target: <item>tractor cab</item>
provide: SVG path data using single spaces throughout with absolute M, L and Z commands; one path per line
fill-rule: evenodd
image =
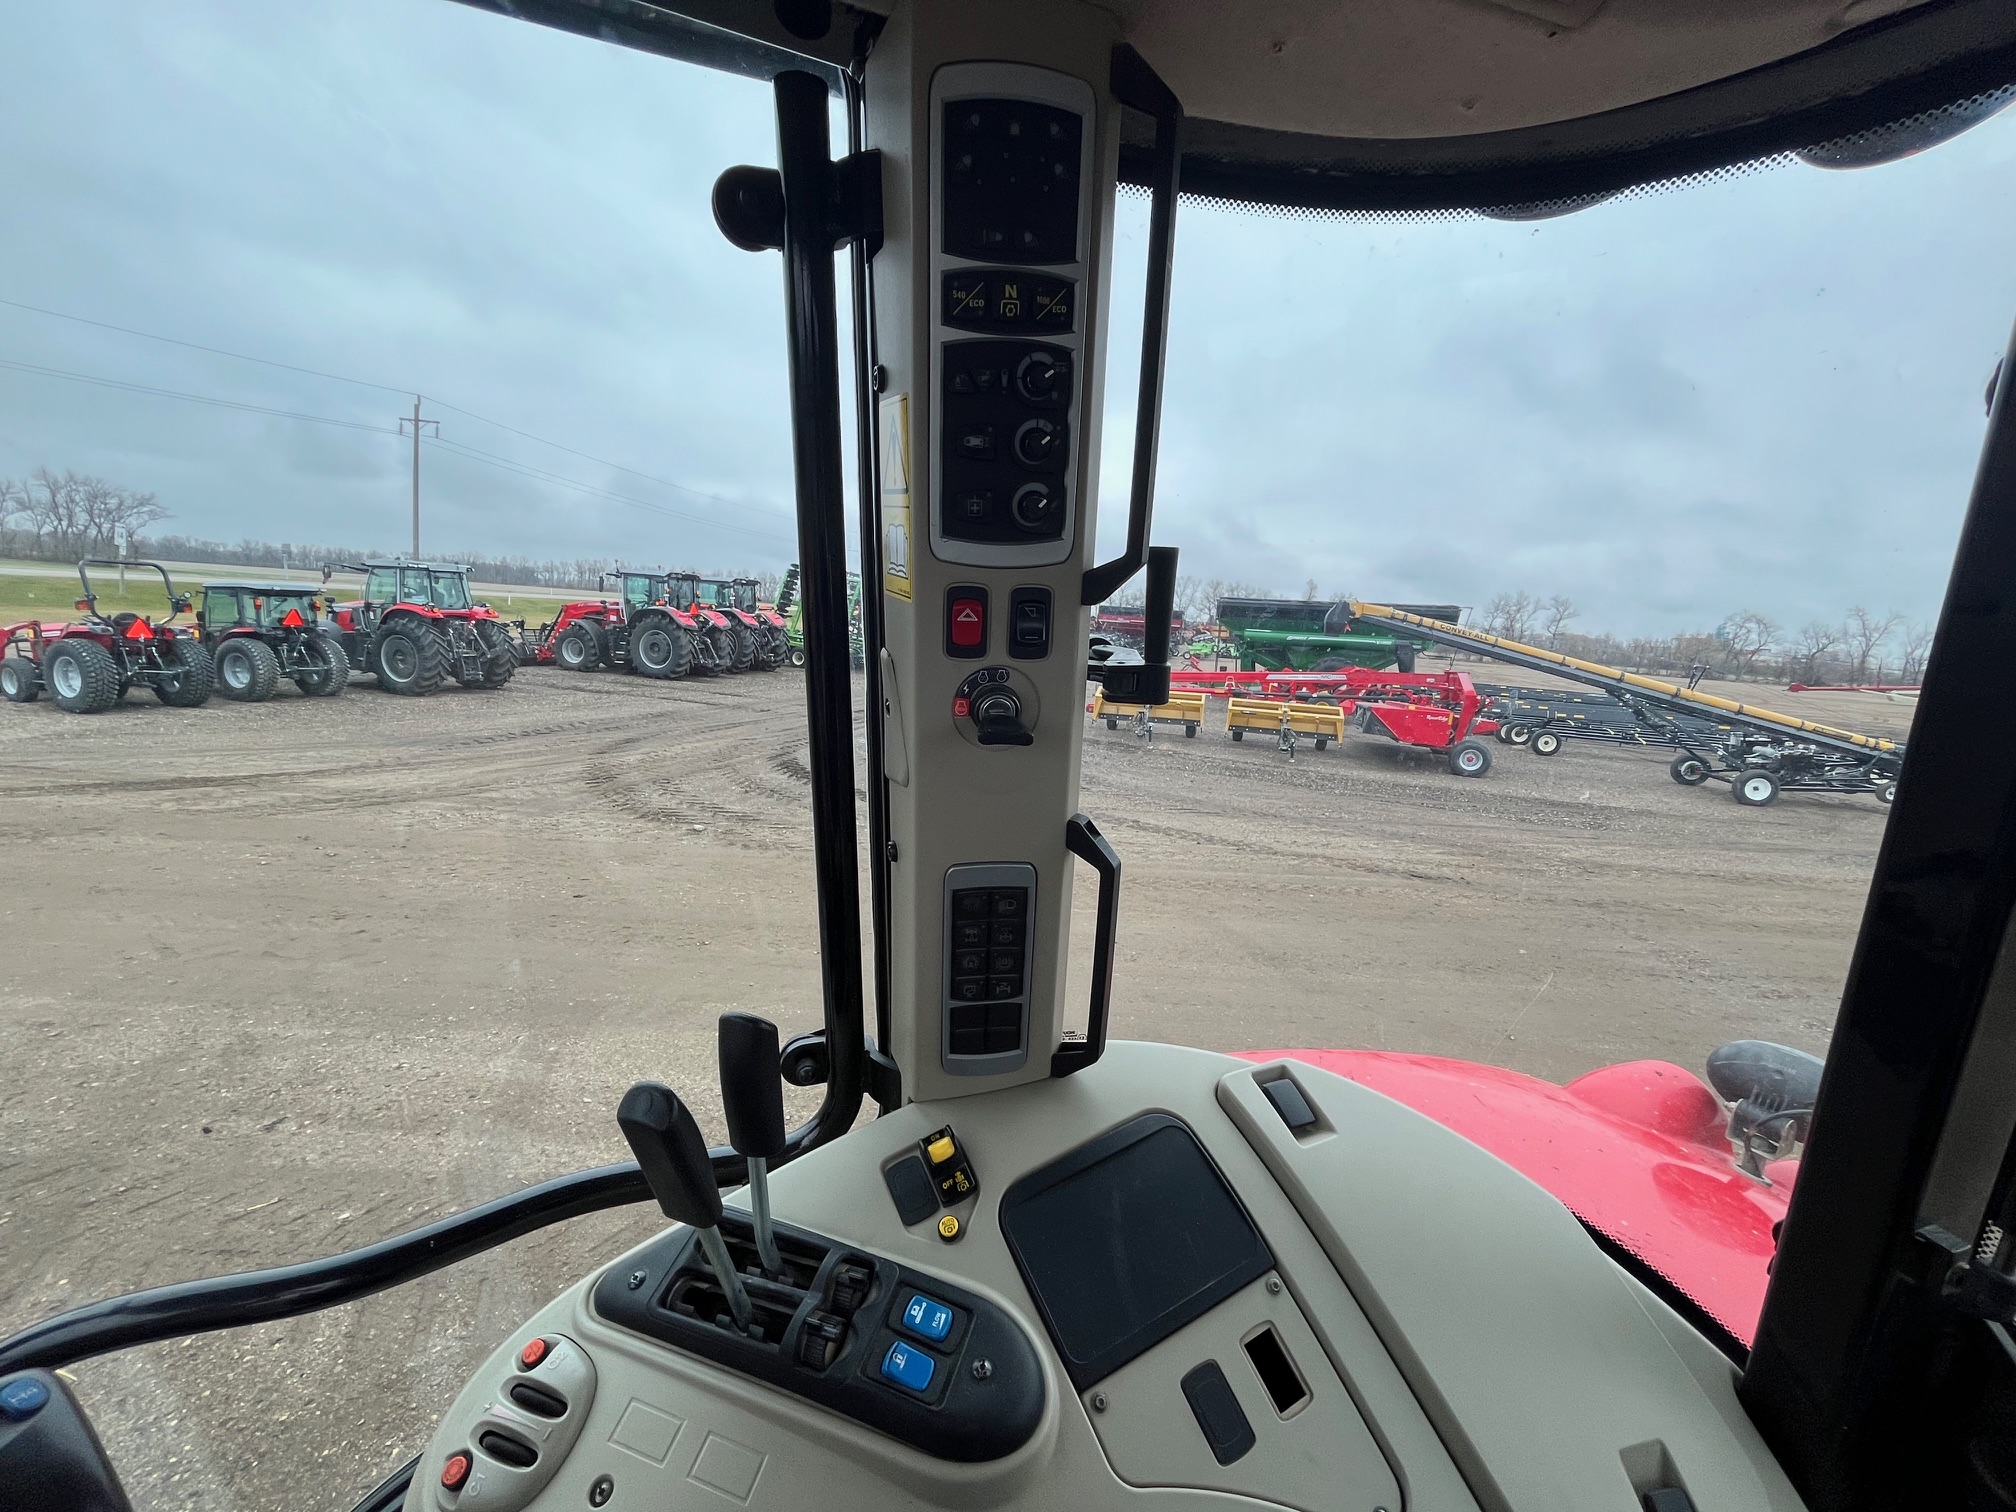
M 314 898 L 314 942 L 364 937 L 373 989 L 430 1018 L 401 1045 L 422 1068 L 394 1091 L 310 1041 L 297 1075 L 347 1094 L 299 1145 L 240 1077 L 171 1132 L 194 1163 L 233 1141 L 269 1186 L 203 1204 L 151 1173 L 145 1195 L 227 1273 L 155 1275 L 143 1253 L 90 1294 L 51 1274 L 33 1322 L 0 1343 L 0 1487 L 30 1508 L 128 1504 L 67 1367 L 149 1345 L 120 1379 L 136 1445 L 173 1460 L 274 1459 L 283 1390 L 327 1387 L 306 1452 L 283 1462 L 288 1503 L 385 1512 L 666 1508 L 1386 1512 L 2016 1512 L 2016 728 L 2016 345 L 1980 423 L 1977 375 L 1887 497 L 1895 510 L 1940 445 L 1980 456 L 1892 805 L 1860 805 L 1868 893 L 1808 1025 L 1826 1058 L 1739 1040 L 1681 1067 L 1693 1020 L 1766 1011 L 1743 961 L 1790 930 L 1807 894 L 1783 828 L 1743 831 L 1690 871 L 1665 817 L 1597 806 L 1563 760 L 1527 763 L 1510 883 L 1484 900 L 1467 831 L 1492 784 L 1340 781 L 1278 762 L 1247 806 L 1168 775 L 1205 740 L 1087 750 L 1086 704 L 1170 709 L 1180 556 L 1157 506 L 1197 488 L 1240 516 L 1192 540 L 1256 533 L 1297 578 L 1318 523 L 1428 579 L 1465 544 L 1381 492 L 1475 451 L 1495 486 L 1544 396 L 1575 466 L 1564 553 L 1630 482 L 1676 471 L 1716 378 L 1645 358 L 1636 334 L 1663 292 L 1608 318 L 1596 357 L 1558 360 L 1558 325 L 1588 292 L 1574 280 L 1515 291 L 1514 360 L 1484 365 L 1472 340 L 1501 259 L 1433 252 L 1434 227 L 1473 218 L 1516 235 L 1760 171 L 1800 175 L 1776 218 L 1809 219 L 1859 171 L 1939 146 L 2016 98 L 2016 9 L 2003 0 L 1669 7 L 1644 0 L 1427 0 L 1210 6 L 1182 0 L 473 0 L 513 46 L 552 28 L 556 73 L 607 46 L 763 81 L 765 133 L 711 165 L 714 225 L 782 291 L 776 409 L 788 408 L 805 690 L 803 738 L 757 698 L 654 769 L 675 721 L 735 700 L 575 682 L 547 692 L 601 708 L 576 810 L 556 801 L 559 763 L 528 762 L 459 811 L 419 804 L 397 816 L 428 900 L 362 923 L 354 894 Z M 1207 606 L 1256 671 L 1355 686 L 1361 735 L 1489 766 L 1470 663 L 1424 673 L 1409 658 L 1460 636 L 1464 605 L 1372 605 L 1311 584 L 1301 602 L 1221 583 Z M 1311 329 L 1370 259 L 1328 259 L 1311 282 L 1280 276 L 1272 254 L 1330 224 L 1371 222 L 1433 296 L 1403 315 L 1363 298 L 1447 398 L 1491 390 L 1498 428 L 1410 429 L 1387 477 L 1313 465 L 1299 505 L 1252 485 L 1276 435 L 1393 431 L 1386 373 L 1339 400 L 1361 333 Z M 1567 992 L 1551 970 L 1505 987 L 1534 899 L 1582 882 L 1570 833 L 1610 827 L 1676 887 L 1646 946 L 1593 888 L 1576 919 L 1587 1003 L 1679 984 L 1680 1010 L 1557 1081 L 1506 1064 Z M 488 678 L 481 621 L 439 601 L 430 565 L 386 562 L 336 615 L 350 659 L 395 692 Z M 809 812 L 803 914 L 691 966 L 667 942 L 724 938 L 762 889 L 696 864 L 653 890 L 635 869 L 727 827 L 751 857 L 773 844 L 758 788 Z M 1736 542 L 1719 458 L 1634 564 L 1634 592 Z M 209 1374 L 172 1374 L 195 1335 L 295 1320 L 408 1285 L 392 1328 L 343 1356 L 355 1312 L 219 1344 Z M 734 583 L 666 573 L 664 607 L 689 607 L 728 670 L 757 664 Z M 375 1487 L 338 1483 L 319 1461 L 359 1403 L 397 1415 Z M 99 1262 L 112 1246 L 55 1170 L 7 1215 L 23 1249 L 71 1221 Z M 508 884 L 439 856 L 510 815 L 537 827 L 539 863 Z M 46 1120 L 79 1143 L 90 1133 L 61 1099 L 162 1042 L 117 1019 L 111 1058 L 69 1048 Z M 1209 859 L 1272 847 L 1260 914 L 1231 917 Z M 1140 655 L 1087 664 L 1093 611 L 1138 590 Z M 715 1011 L 797 937 L 816 943 L 766 1011 Z M 1887 361 L 1887 325 L 1844 344 L 1895 406 L 1930 378 Z M 1406 974 L 1440 983 L 1445 1039 L 1421 1051 L 1422 1013 L 1382 1011 Z M 1683 205 L 1629 254 L 1671 254 L 1653 290 L 1694 276 Z M 430 1140 L 405 1140 L 389 1110 L 480 1083 Z M 1730 922 L 1723 872 L 1761 853 L 1774 905 Z M 289 1009 L 276 1037 L 325 1036 L 362 1009 L 348 995 Z M 644 211 L 690 186 L 652 140 L 631 189 Z M 390 1169 L 453 1167 L 454 1197 L 386 1198 Z M 1340 791 L 1358 829 L 1328 850 L 1297 825 Z M 231 1268 L 251 1223 L 295 1239 L 290 1262 Z M 1338 907 L 1288 938 L 1274 918 L 1342 875 Z M 1762 337 L 1744 367 L 1784 358 L 1760 300 L 1719 318 Z M 178 1418 L 228 1387 L 246 1396 L 193 1447 Z M 1235 312 L 1216 340 L 1172 340 L 1185 304 Z M 1973 215 L 2007 214 L 2007 149 L 1990 158 Z M 639 671 L 658 601 L 633 604 L 625 577 L 623 629 Z M 621 986 L 578 992 L 606 919 Z M 1819 406 L 1791 393 L 1746 431 L 1813 426 Z M 1823 499 L 1772 570 L 1838 533 Z M 403 963 L 447 958 L 444 1001 L 420 1000 Z M 1351 1003 L 1356 1041 L 1324 1048 L 1320 1004 Z M 1187 405 L 1158 500 L 1165 392 Z M 1237 989 L 1191 993 L 1211 956 L 1234 956 Z M 1132 788 L 1157 800 L 1124 827 L 1098 812 Z M 625 998 L 644 1005 L 619 1041 L 588 1039 Z M 860 687 L 850 666 L 851 557 L 859 565 Z M 538 1165 L 574 1137 L 600 1154 L 571 1171 Z M 1342 704 L 1307 706 L 1330 760 Z M 1938 276 L 1900 256 L 1882 274 L 1916 290 Z M 1236 338 L 1259 349 L 1236 383 L 1220 367 Z M 569 213 L 518 234 L 577 244 Z M 1291 755 L 1298 716 L 1257 714 Z M 1606 473 L 1588 442 L 1624 434 Z

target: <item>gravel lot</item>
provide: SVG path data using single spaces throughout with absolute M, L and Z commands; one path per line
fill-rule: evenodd
M 500 693 L 390 699 L 360 678 L 343 698 L 168 711 L 143 694 L 95 719 L 37 706 L 0 708 L 0 1035 L 0 1332 L 115 1291 L 347 1249 L 539 1179 L 625 1156 L 612 1108 L 640 1075 L 674 1082 L 711 1117 L 713 1019 L 728 1008 L 762 1011 L 793 1033 L 819 1016 L 801 684 L 797 673 L 673 684 L 530 669 Z M 1660 1055 L 1695 1067 L 1717 1042 L 1752 1034 L 1823 1050 L 1885 818 L 1873 799 L 1795 795 L 1764 811 L 1668 781 L 1663 753 L 1574 744 L 1553 760 L 1496 745 L 1493 771 L 1477 782 L 1363 737 L 1289 763 L 1264 742 L 1163 733 L 1150 745 L 1098 726 L 1088 733 L 1083 799 L 1128 863 L 1114 1032 L 1225 1048 L 1360 1045 L 1482 1058 L 1560 1080 L 1613 1060 Z M 637 1210 L 575 1222 L 397 1292 L 306 1319 L 143 1349 L 78 1367 L 80 1388 L 142 1509 L 341 1509 L 419 1446 L 477 1358 L 554 1291 L 656 1225 Z M 1909 707 L 1805 694 L 1797 713 L 1901 730 Z

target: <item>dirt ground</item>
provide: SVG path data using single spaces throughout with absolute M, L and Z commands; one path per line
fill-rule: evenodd
M 37 706 L 0 708 L 0 1258 L 0 1334 L 117 1291 L 348 1249 L 531 1182 L 626 1156 L 612 1113 L 623 1088 L 647 1075 L 689 1090 L 718 1138 L 711 1051 L 716 1014 L 748 1008 L 798 1030 L 819 1017 L 801 683 L 797 674 L 669 684 L 530 669 L 502 693 L 390 699 L 361 678 L 343 698 L 169 711 L 143 695 L 95 719 Z M 1502 746 L 1479 782 L 1364 737 L 1289 762 L 1263 741 L 1227 741 L 1221 714 L 1197 739 L 1089 730 L 1083 800 L 1127 861 L 1114 1032 L 1226 1048 L 1357 1045 L 1485 1059 L 1560 1080 L 1614 1060 L 1658 1055 L 1695 1067 L 1722 1040 L 1759 1035 L 1823 1051 L 1886 815 L 1870 797 L 1791 796 L 1763 811 L 1669 781 L 1664 753 L 1575 743 L 1551 760 Z M 79 1386 L 141 1509 L 342 1509 L 415 1449 L 479 1358 L 551 1294 L 656 1224 L 635 1209 L 575 1222 L 387 1295 L 305 1319 L 142 1349 L 77 1367 Z M 1902 730 L 1910 708 L 1842 695 L 1781 695 L 1807 716 Z

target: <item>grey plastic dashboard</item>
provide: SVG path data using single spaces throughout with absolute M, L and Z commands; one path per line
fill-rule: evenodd
M 1801 1505 L 1737 1405 L 1730 1363 L 1602 1254 L 1556 1200 L 1475 1146 L 1375 1092 L 1295 1062 L 1260 1066 L 1176 1047 L 1116 1042 L 1100 1064 L 1076 1077 L 898 1110 L 789 1165 L 772 1182 L 780 1220 L 887 1261 L 903 1275 L 996 1312 L 1034 1344 L 1043 1402 L 1019 1447 L 976 1463 L 937 1458 L 833 1410 L 625 1327 L 596 1308 L 596 1286 L 633 1274 L 649 1244 L 575 1285 L 502 1344 L 443 1417 L 406 1501 L 409 1512 L 522 1507 L 1129 1507 L 1165 1501 L 1187 1508 L 1455 1509 L 1635 1512 L 1649 1490 L 1680 1490 L 1703 1512 Z M 1078 1386 L 1001 1219 L 1018 1185 L 1140 1121 L 1189 1132 L 1265 1248 L 1259 1265 L 1230 1268 L 1206 1307 Z M 568 1441 L 531 1476 L 490 1464 L 478 1495 L 441 1486 L 442 1467 L 503 1410 L 525 1346 L 541 1338 L 592 1360 L 592 1388 L 553 1432 Z M 880 1177 L 890 1159 L 950 1122 L 981 1183 L 956 1240 L 945 1241 L 934 1218 L 905 1225 Z M 1316 1120 L 1291 1133 L 1264 1085 L 1292 1078 Z M 1185 1243 L 1180 1218 L 1153 1238 L 1172 1259 Z

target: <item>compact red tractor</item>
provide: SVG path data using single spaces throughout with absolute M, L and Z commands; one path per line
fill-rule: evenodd
M 758 603 L 758 581 L 747 577 L 726 580 L 708 579 L 696 580 L 701 602 L 729 623 L 736 646 L 736 670 L 773 670 L 784 665 L 790 654 L 784 618 L 773 609 L 767 611 Z
M 685 575 L 622 569 L 604 575 L 621 583 L 621 598 L 572 601 L 530 641 L 531 661 L 554 663 L 573 671 L 589 671 L 599 666 L 626 668 L 648 677 L 671 679 L 697 672 L 710 675 L 731 669 L 731 657 L 719 643 L 720 626 L 714 617 L 696 607 L 694 580 Z
M 431 694 L 449 676 L 466 687 L 497 690 L 510 681 L 520 659 L 512 629 L 492 608 L 471 599 L 468 566 L 410 561 L 374 561 L 361 564 L 327 564 L 323 568 L 325 585 L 336 570 L 360 572 L 366 576 L 362 599 L 333 604 L 333 628 L 352 671 L 370 672 L 385 691 L 409 695 Z
M 317 591 L 311 584 L 235 580 L 204 583 L 198 633 L 216 661 L 216 692 L 234 701 L 257 702 L 271 697 L 283 678 L 292 680 L 306 697 L 335 697 L 347 686 L 351 667 L 333 626 L 321 620 Z
M 190 629 L 169 623 L 190 608 L 190 598 L 177 594 L 165 568 L 156 563 L 88 559 L 77 564 L 83 591 L 75 606 L 85 617 L 81 622 L 23 622 L 0 629 L 0 695 L 15 703 L 33 702 L 45 688 L 60 708 L 73 713 L 96 713 L 113 706 L 135 685 L 148 685 L 163 704 L 190 708 L 207 702 L 213 687 L 215 666 L 210 652 Z M 159 623 L 139 613 L 101 614 L 89 575 L 91 567 L 150 569 L 162 576 L 168 612 Z

